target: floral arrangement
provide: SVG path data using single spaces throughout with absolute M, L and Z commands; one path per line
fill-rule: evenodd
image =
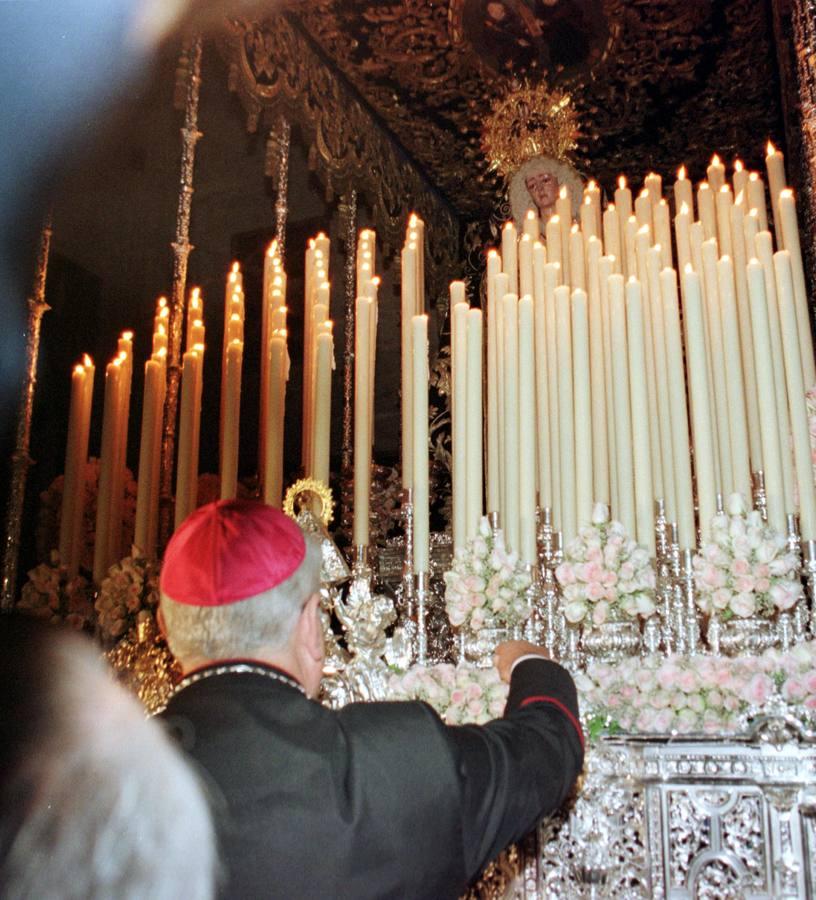
M 128 556 L 109 568 L 107 576 L 102 582 L 95 605 L 98 617 L 97 625 L 102 639 L 110 641 L 117 640 L 133 627 L 153 615 L 159 600 L 158 580 L 159 568 L 155 562 L 132 556 Z
M 452 625 L 477 631 L 491 621 L 500 626 L 520 625 L 532 612 L 526 593 L 531 583 L 531 576 L 521 565 L 517 554 L 506 549 L 502 532 L 493 530 L 487 517 L 482 517 L 477 535 L 455 554 L 451 570 L 444 573 L 446 609 Z
M 81 574 L 69 579 L 66 567 L 61 564 L 57 552 L 52 550 L 49 563 L 42 563 L 28 572 L 28 580 L 21 589 L 21 596 L 16 608 L 27 612 L 52 624 L 64 623 L 77 630 L 82 630 L 93 626 L 94 610 L 88 581 Z
M 631 658 L 612 665 L 591 664 L 575 677 L 582 709 L 590 723 L 590 732 L 613 731 L 670 733 L 736 733 L 744 730 L 747 719 L 776 697 L 804 711 L 806 718 L 816 719 L 816 641 L 797 644 L 789 653 L 771 649 L 757 657 L 727 658 L 709 655 Z
M 485 669 L 458 667 L 448 664 L 443 664 L 431 667 L 414 666 L 405 673 L 395 673 L 389 680 L 389 700 L 422 700 L 428 703 L 451 725 L 470 723 L 480 724 L 501 716 L 505 706 L 509 686 L 500 680 L 498 673 L 494 668 Z
M 47 490 L 40 494 L 36 539 L 38 559 L 48 559 L 52 548 L 58 546 L 64 478 L 62 474 L 52 481 Z M 100 462 L 96 457 L 89 457 L 85 471 L 85 489 L 83 503 L 82 532 L 83 540 L 79 567 L 90 572 L 93 568 L 93 563 L 96 521 L 96 509 Z M 134 533 L 137 486 L 131 471 L 125 469 L 125 490 L 122 509 L 122 545 L 127 548 L 132 542 Z
M 745 618 L 756 615 L 770 617 L 778 610 L 789 610 L 801 595 L 802 587 L 798 577 L 796 556 L 788 551 L 786 537 L 765 524 L 758 511 L 746 512 L 745 503 L 740 494 L 729 497 L 727 513 L 718 513 L 712 521 L 712 540 L 703 545 L 693 561 L 697 604 L 707 615 L 717 610 L 725 621 L 734 617 Z
M 556 578 L 561 586 L 564 600 L 564 613 L 567 621 L 573 624 L 582 623 L 589 615 L 593 625 L 600 626 L 619 611 L 630 618 L 651 616 L 656 610 L 653 598 L 655 578 L 648 551 L 629 537 L 623 525 L 617 521 L 610 521 L 608 508 L 599 502 L 593 509 L 591 526 L 580 528 L 576 537 L 567 544 L 564 554 L 564 560 L 556 569 Z

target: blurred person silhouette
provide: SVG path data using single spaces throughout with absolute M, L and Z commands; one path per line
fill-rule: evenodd
M 57 629 L 16 613 L 0 615 L 0 895 L 7 900 L 53 900 L 124 898 L 131 900 L 207 900 L 214 895 L 217 859 L 214 834 L 208 806 L 197 778 L 155 721 L 147 719 L 137 701 L 114 681 L 91 641 L 76 633 Z

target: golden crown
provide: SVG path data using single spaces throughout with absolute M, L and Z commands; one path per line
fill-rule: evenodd
M 495 102 L 483 130 L 482 147 L 492 169 L 507 178 L 526 161 L 537 156 L 547 156 L 563 162 L 568 161 L 570 152 L 577 147 L 578 120 L 570 94 L 551 90 L 543 82 L 536 85 L 524 84 L 511 91 L 506 97 Z

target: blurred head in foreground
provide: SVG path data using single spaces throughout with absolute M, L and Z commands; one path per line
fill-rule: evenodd
M 0 615 L 0 896 L 7 898 L 145 898 L 171 900 L 181 897 L 204 900 L 213 896 L 216 861 L 215 843 L 209 811 L 197 779 L 169 742 L 158 723 L 146 719 L 139 704 L 113 681 L 92 644 L 77 634 L 56 630 L 36 621 L 13 615 Z

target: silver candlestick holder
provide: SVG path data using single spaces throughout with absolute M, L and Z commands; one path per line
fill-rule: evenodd
M 415 574 L 415 610 L 416 632 L 416 651 L 415 655 L 417 664 L 421 666 L 428 664 L 427 617 L 428 604 L 430 599 L 430 571 L 424 571 Z
M 794 555 L 797 561 L 803 582 L 804 580 L 804 569 L 798 517 L 792 513 L 787 515 L 787 546 L 788 552 Z M 806 638 L 808 625 L 807 618 L 807 595 L 799 598 L 792 610 L 792 642 L 797 643 Z M 782 635 L 780 631 L 780 640 Z
M 816 541 L 812 540 L 802 541 L 803 567 L 803 572 L 805 579 L 807 598 L 810 605 L 810 618 L 809 625 L 811 637 L 816 638 Z
M 414 555 L 413 538 L 413 511 L 412 492 L 411 488 L 405 488 L 402 495 L 401 512 L 404 538 L 403 547 L 403 562 L 401 582 L 405 618 L 409 619 L 413 617 L 414 593 L 413 559 Z
M 693 558 L 694 554 L 692 550 L 688 549 L 681 552 L 682 587 L 683 601 L 682 605 L 684 616 L 684 630 L 686 637 L 686 652 L 689 656 L 694 655 L 698 652 L 700 635 L 699 622 L 696 603 L 693 564 Z
M 765 486 L 764 474 L 763 470 L 758 470 L 752 474 L 753 505 L 756 510 L 760 512 L 763 522 L 767 522 L 767 498 Z
M 555 571 L 562 558 L 561 541 L 561 533 L 554 530 L 552 523 L 552 510 L 545 506 L 541 511 L 538 536 L 540 583 L 540 602 L 543 609 L 543 632 L 540 637 L 551 658 L 558 659 L 563 650 L 564 625 L 563 616 L 560 610 L 558 585 L 555 576 Z

